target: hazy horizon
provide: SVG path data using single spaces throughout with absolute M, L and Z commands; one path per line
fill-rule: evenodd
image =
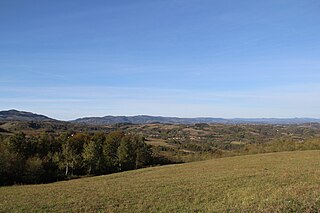
M 0 112 L 13 110 L 21 112 L 26 112 L 41 115 L 58 120 L 65 121 L 71 121 L 82 118 L 91 118 L 95 117 L 100 118 L 109 116 L 118 117 L 124 116 L 125 117 L 145 116 L 156 117 L 161 117 L 189 119 L 204 118 L 223 119 L 229 120 L 236 119 L 244 119 L 242 120 L 249 119 L 285 119 L 320 119 L 320 118 L 312 117 L 222 117 L 202 116 L 189 117 L 173 116 L 166 116 L 160 115 L 154 114 L 156 115 L 148 114 L 136 114 L 128 115 L 122 114 L 116 115 L 112 114 L 98 115 L 91 114 L 93 115 L 86 115 L 69 119 L 60 119 L 46 114 L 42 114 L 34 111 L 28 111 L 21 109 L 15 109 L 11 108 L 13 109 L 0 109 Z
M 4 0 L 0 4 L 0 105 L 0 110 L 15 109 L 33 112 L 61 120 L 70 120 L 81 117 L 115 115 L 146 115 L 190 118 L 199 117 L 239 118 L 320 118 L 320 24 L 320 2 L 313 0 L 300 1 L 296 0 L 244 1 L 177 0 L 99 1 L 62 1 L 34 0 L 26 1 Z

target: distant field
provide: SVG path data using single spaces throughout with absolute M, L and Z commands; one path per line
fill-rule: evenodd
M 171 147 L 175 148 L 176 147 L 165 142 L 165 140 L 159 139 L 154 139 L 150 138 L 152 139 L 147 139 L 146 143 L 153 146 L 160 146 L 167 147 Z
M 0 187 L 0 212 L 32 212 L 36 211 L 57 212 L 91 212 L 95 211 L 112 212 L 240 212 L 320 212 L 320 151 L 301 151 L 299 152 L 289 152 L 243 156 L 217 159 L 199 162 L 150 168 L 102 176 L 59 182 L 51 184 L 22 186 Z

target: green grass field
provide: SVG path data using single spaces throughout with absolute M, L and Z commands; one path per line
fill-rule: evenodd
M 7 212 L 111 212 L 320 212 L 320 151 L 301 151 L 299 152 L 289 152 L 253 155 L 226 158 L 176 165 L 149 168 L 126 172 L 103 176 L 86 178 L 49 184 L 20 186 L 0 187 L 0 212 Z

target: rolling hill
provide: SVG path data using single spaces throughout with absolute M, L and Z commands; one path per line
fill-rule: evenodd
M 215 118 L 206 117 L 192 118 L 167 117 L 156 116 L 139 115 L 137 116 L 113 116 L 95 117 L 91 117 L 81 118 L 71 121 L 75 123 L 81 123 L 95 125 L 106 125 L 118 123 L 144 124 L 156 123 L 177 124 L 195 124 L 199 123 L 218 124 L 285 124 L 283 125 L 292 124 L 315 123 L 320 123 L 320 119 L 306 118 L 282 118 L 284 119 L 278 118 L 237 118 L 233 119 Z
M 153 123 L 172 124 L 197 124 L 201 123 L 216 124 L 279 124 L 288 125 L 293 124 L 316 123 L 320 123 L 320 119 L 310 118 L 236 118 L 232 119 L 216 118 L 207 117 L 189 118 L 170 117 L 156 116 L 143 115 L 131 116 L 110 116 L 98 117 L 89 117 L 79 118 L 68 122 L 75 123 L 94 125 L 106 125 L 122 123 L 139 124 L 149 124 Z M 46 116 L 25 111 L 11 110 L 7 110 L 5 111 L 0 111 L 0 121 L 59 121 Z
M 149 168 L 109 175 L 85 178 L 48 184 L 4 187 L 0 187 L 0 212 L 110 212 L 316 212 L 320 211 L 320 151 L 302 151 L 298 152 L 289 152 L 253 155 L 217 159 L 192 163 Z
M 112 116 L 96 117 L 92 117 L 80 118 L 73 121 L 71 122 L 80 123 L 92 124 L 101 125 L 105 125 L 119 123 L 145 124 L 156 123 L 180 124 L 184 124 L 205 123 L 228 123 L 228 119 L 218 118 L 188 118 L 168 117 L 154 116 L 142 115 L 139 115 L 135 116 Z
M 14 110 L 8 110 L 6 111 L 0 111 L 0 121 L 56 121 L 56 120 L 43 115 L 41 115 L 29 112 Z

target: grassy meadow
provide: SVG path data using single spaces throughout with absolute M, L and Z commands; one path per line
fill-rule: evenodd
M 295 152 L 284 152 L 241 156 L 225 158 L 182 164 L 149 168 L 96 177 L 90 177 L 67 181 L 58 182 L 50 184 L 0 187 L 0 212 L 320 212 L 320 151 L 297 151 Z

